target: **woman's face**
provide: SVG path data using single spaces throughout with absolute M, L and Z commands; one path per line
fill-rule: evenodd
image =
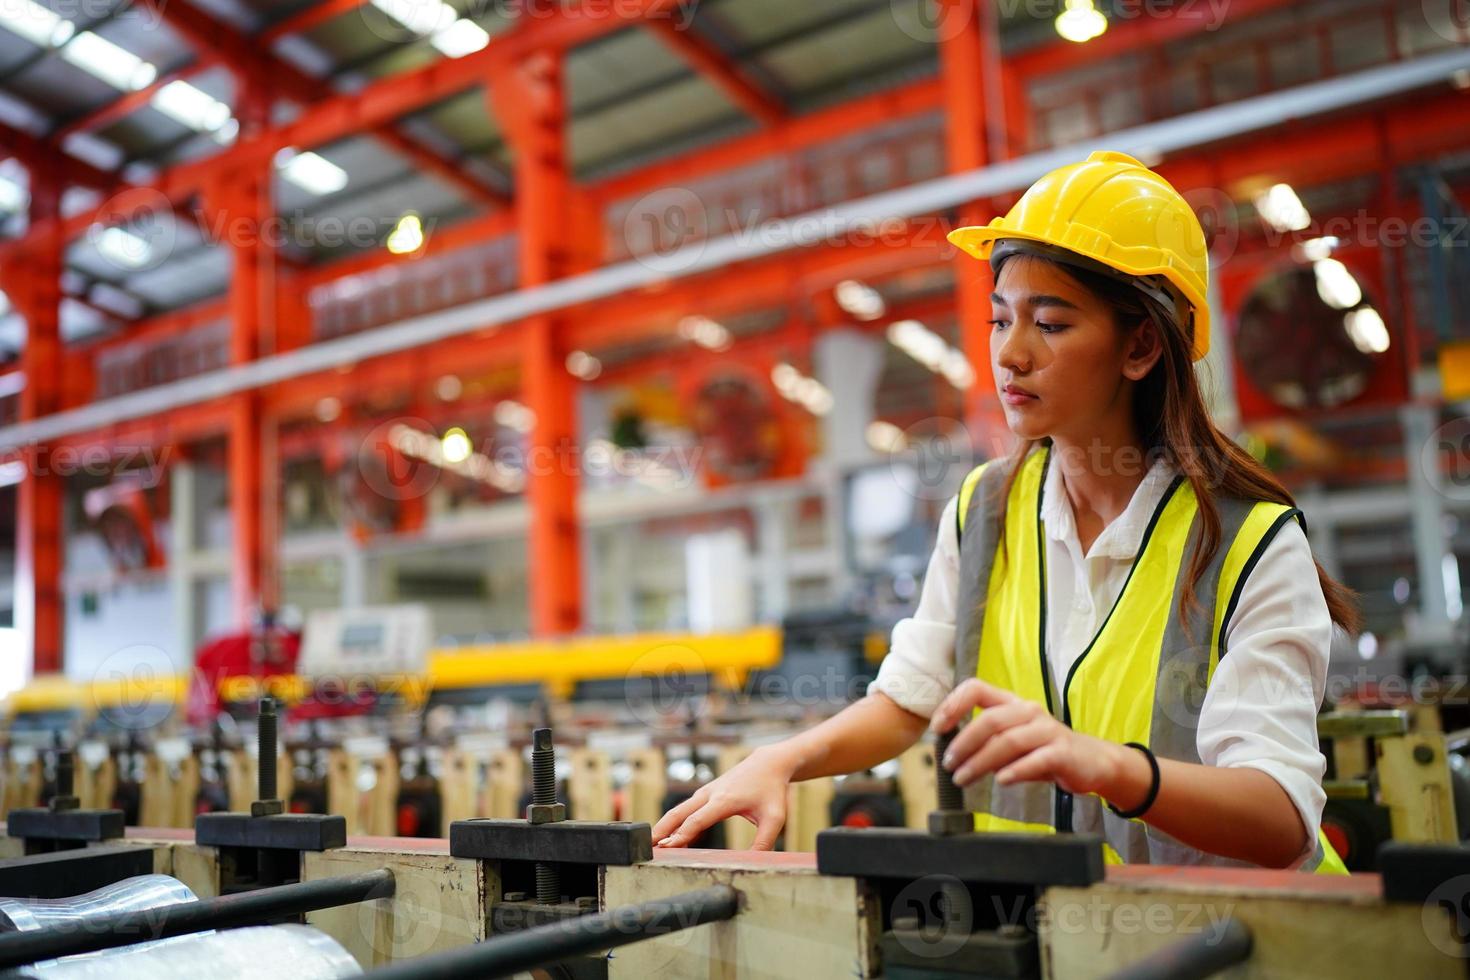
M 1020 254 L 1005 261 L 992 296 L 993 314 L 990 348 L 995 385 L 1009 428 L 1024 439 L 1059 438 L 1085 445 L 1087 434 L 1112 429 L 1107 420 L 1124 423 L 1128 419 L 1130 384 L 1145 376 L 1162 353 L 1151 326 L 1125 331 L 1117 327 L 1112 308 L 1050 262 Z

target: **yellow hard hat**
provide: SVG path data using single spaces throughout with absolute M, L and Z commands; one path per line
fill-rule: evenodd
M 977 259 L 994 261 L 1013 251 L 1038 253 L 1086 267 L 1137 278 L 1132 283 L 1176 310 L 1178 323 L 1192 335 L 1192 360 L 1204 357 L 1210 346 L 1210 315 L 1206 297 L 1209 271 L 1208 249 L 1202 227 L 1193 209 L 1171 184 L 1130 155 L 1112 151 L 1096 151 L 1083 162 L 1060 167 L 1037 180 L 1006 215 L 983 225 L 957 228 L 947 235 L 949 241 Z

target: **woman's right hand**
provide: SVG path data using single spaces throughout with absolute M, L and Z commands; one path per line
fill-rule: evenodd
M 665 814 L 651 830 L 656 847 L 685 847 L 715 823 L 733 816 L 741 816 L 756 825 L 757 831 L 752 850 L 771 850 L 785 821 L 787 805 L 787 790 L 796 766 L 778 745 L 759 747 L 727 772 L 700 787 L 691 797 Z

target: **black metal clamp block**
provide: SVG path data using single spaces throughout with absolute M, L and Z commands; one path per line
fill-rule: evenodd
M 153 848 L 124 845 L 101 845 L 89 847 L 0 860 L 0 896 L 48 899 L 67 898 L 103 887 L 127 878 L 153 873 L 155 856 Z
M 453 822 L 449 828 L 450 852 L 452 856 L 485 860 L 508 860 L 620 866 L 635 865 L 652 859 L 651 826 L 645 822 L 564 821 L 535 824 L 520 820 L 492 819 L 472 819 Z
M 1377 860 L 1385 901 L 1422 904 L 1433 898 L 1447 900 L 1456 909 L 1464 908 L 1462 903 L 1470 892 L 1470 847 L 1454 844 L 1423 844 L 1400 842 L 1386 842 L 1378 849 Z
M 282 814 L 256 817 L 245 812 L 199 814 L 195 821 L 195 842 L 202 846 L 262 848 L 304 851 L 321 851 L 343 847 L 346 843 L 346 821 L 343 815 L 301 814 Z
M 38 808 L 13 809 L 6 817 L 6 832 L 9 837 L 31 840 L 67 841 L 91 843 L 122 838 L 125 831 L 125 812 L 117 809 L 64 809 Z
M 961 938 L 930 928 L 921 928 L 916 920 L 896 920 L 893 929 L 883 933 L 879 943 L 885 978 L 934 977 L 954 978 L 963 977 L 1014 978 L 1039 976 L 1039 951 L 1035 935 L 1022 925 L 1006 924 L 995 930 L 980 930 Z
M 1084 834 L 1045 835 L 990 832 L 941 837 L 903 828 L 833 828 L 817 834 L 817 870 L 826 875 L 872 878 L 915 879 L 929 875 L 948 875 L 965 882 L 1037 886 L 1064 885 L 1085 886 L 1102 880 L 1104 875 L 1103 842 L 1100 835 Z

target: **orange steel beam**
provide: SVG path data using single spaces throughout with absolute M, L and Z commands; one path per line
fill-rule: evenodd
M 533 316 L 520 327 L 523 400 L 536 418 L 529 438 L 526 497 L 529 506 L 528 553 L 531 631 L 539 637 L 574 633 L 582 624 L 580 536 L 577 502 L 578 479 L 575 457 L 568 452 L 577 446 L 574 380 L 565 367 L 566 350 L 561 344 L 559 315 Z M 490 77 L 490 103 L 514 150 L 521 281 L 525 287 L 541 285 L 591 266 L 587 242 L 600 240 L 596 227 L 588 227 L 586 212 L 573 207 L 581 192 L 573 186 L 567 162 L 564 55 L 557 52 L 535 55 Z
M 359 9 L 366 0 L 323 0 L 289 17 L 259 33 L 254 39 L 261 47 L 270 47 L 277 40 L 288 35 L 305 33 L 320 25 Z
M 44 138 L 30 134 L 0 121 L 0 157 L 13 156 L 36 176 L 108 191 L 119 183 L 119 178 L 115 175 L 67 154 Z
M 311 76 L 260 47 L 252 40 L 201 9 L 180 0 L 140 0 L 200 51 L 224 62 L 241 77 L 242 84 L 261 86 L 280 91 L 294 101 L 308 104 L 335 94 L 325 81 Z M 446 160 L 387 123 L 371 128 L 371 133 L 408 158 L 411 163 L 440 177 L 480 204 L 500 207 L 506 203 L 505 196 L 484 186 L 467 175 L 452 161 Z
M 266 486 L 276 483 L 275 460 L 265 452 L 266 431 L 261 422 L 261 400 L 258 392 L 245 392 L 230 397 L 228 412 L 227 468 L 232 531 L 232 595 L 237 626 L 248 629 L 256 607 L 274 609 L 273 563 L 278 549 L 273 534 L 273 505 Z M 226 301 L 230 325 L 229 360 L 232 365 L 242 365 L 273 349 L 275 340 L 274 299 L 276 261 L 274 249 L 267 236 L 251 234 L 225 240 L 231 252 L 231 287 Z M 270 167 L 249 161 L 204 192 L 205 204 L 229 220 L 250 228 L 261 228 L 265 218 L 273 212 Z M 265 87 L 245 87 L 236 102 L 242 133 L 256 133 L 268 123 L 271 101 Z
M 16 519 L 16 562 L 14 621 L 23 642 L 29 643 L 34 673 L 56 672 L 62 668 L 63 610 L 62 592 L 64 478 L 53 465 L 48 446 L 33 446 L 20 453 L 28 471 L 18 487 Z M 27 340 L 20 362 L 27 381 L 20 394 L 20 418 L 27 421 L 60 410 L 62 381 L 60 374 L 60 281 L 66 245 L 54 231 L 43 237 L 18 266 L 6 270 L 6 288 L 16 309 L 22 312 L 27 322 Z M 59 211 L 62 186 L 56 177 L 42 172 L 33 175 L 30 204 L 32 220 L 47 221 Z
M 778 99 L 755 83 L 722 53 L 705 39 L 695 36 L 687 26 L 683 29 L 669 20 L 652 20 L 647 22 L 647 28 L 675 53 L 687 61 L 702 75 L 725 93 L 732 102 L 766 126 L 776 125 L 787 116 L 786 108 Z
M 946 160 L 949 173 L 961 173 L 984 167 L 990 162 L 987 141 L 986 100 L 982 85 L 986 76 L 984 51 L 986 40 L 982 33 L 992 21 L 981 11 L 978 0 L 941 0 L 938 31 L 941 74 L 946 106 Z M 990 309 L 989 284 L 969 256 L 956 250 L 953 262 L 961 347 L 972 365 L 989 364 L 989 329 L 983 325 Z M 983 202 L 971 202 L 958 208 L 959 225 L 984 224 L 990 207 Z M 967 420 L 976 420 L 983 403 L 994 402 L 986 386 L 975 385 L 967 401 Z

